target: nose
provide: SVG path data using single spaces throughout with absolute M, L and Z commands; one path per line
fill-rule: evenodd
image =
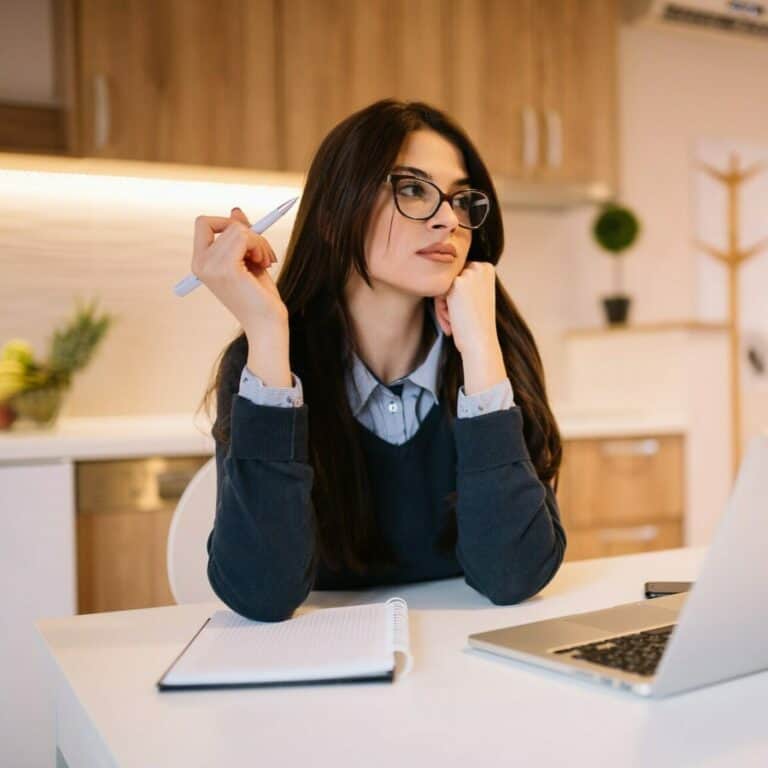
M 437 210 L 428 221 L 431 228 L 448 228 L 452 231 L 458 227 L 459 223 L 455 212 L 448 200 L 443 200 Z

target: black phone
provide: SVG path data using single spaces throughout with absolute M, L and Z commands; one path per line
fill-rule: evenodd
M 657 581 L 645 582 L 645 597 L 649 599 L 664 596 L 685 592 L 690 590 L 693 586 L 693 582 L 677 582 Z

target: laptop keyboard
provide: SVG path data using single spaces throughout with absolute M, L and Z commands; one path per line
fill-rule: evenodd
M 628 635 L 621 636 L 559 650 L 554 654 L 569 654 L 571 658 L 578 659 L 647 677 L 654 674 L 675 624 Z

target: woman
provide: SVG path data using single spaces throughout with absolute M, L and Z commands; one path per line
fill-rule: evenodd
M 209 397 L 216 395 L 217 415 L 214 427 L 218 480 L 215 524 L 208 541 L 210 585 L 226 604 L 248 618 L 271 621 L 287 619 L 313 589 L 346 589 L 460 576 L 496 604 L 515 603 L 536 594 L 554 575 L 563 559 L 565 538 L 554 493 L 562 453 L 558 429 L 547 402 L 542 366 L 532 335 L 494 274 L 503 246 L 502 222 L 494 188 L 485 166 L 465 133 L 442 112 L 425 104 L 387 99 L 373 104 L 342 121 L 325 137 L 311 165 L 277 286 L 267 270 L 277 260 L 267 240 L 251 231 L 244 213 L 234 208 L 230 217 L 197 217 L 192 270 L 239 320 L 244 332 L 224 350 Z

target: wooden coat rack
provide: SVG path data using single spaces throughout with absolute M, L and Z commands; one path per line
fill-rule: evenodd
M 740 246 L 740 206 L 739 189 L 740 185 L 766 168 L 765 164 L 757 164 L 745 169 L 740 169 L 740 159 L 738 153 L 730 153 L 730 168 L 725 172 L 703 163 L 698 166 L 712 177 L 726 186 L 728 194 L 727 218 L 728 222 L 728 249 L 723 251 L 700 241 L 695 241 L 698 247 L 723 263 L 728 271 L 730 355 L 732 430 L 732 463 L 734 478 L 740 464 L 742 421 L 741 396 L 740 311 L 739 272 L 741 265 L 768 246 L 768 237 L 743 250 Z

